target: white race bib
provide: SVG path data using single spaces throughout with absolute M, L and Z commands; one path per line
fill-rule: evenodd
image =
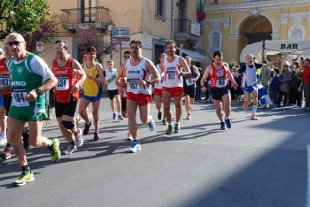
M 2 86 L 6 86 L 10 85 L 10 75 L 8 74 L 6 75 L 4 74 L 0 76 L 0 85 Z
M 138 84 L 139 78 L 134 78 L 132 79 L 127 79 L 128 86 L 127 84 L 128 88 L 129 86 L 130 91 L 138 91 L 139 85 Z
M 216 87 L 218 88 L 222 88 L 226 87 L 226 78 L 218 78 L 216 82 Z
M 194 84 L 192 80 L 192 78 L 186 78 L 185 81 L 186 81 L 186 85 L 189 86 L 193 85 Z
M 25 89 L 21 90 L 20 89 L 17 91 L 13 91 L 12 94 L 12 105 L 18 107 L 25 107 L 29 106 L 29 102 L 26 101 L 25 98 L 27 95 L 27 91 L 26 93 Z
M 56 86 L 56 90 L 62 91 L 63 90 L 68 90 L 69 88 L 69 81 L 68 77 L 57 77 L 58 81 L 58 85 Z

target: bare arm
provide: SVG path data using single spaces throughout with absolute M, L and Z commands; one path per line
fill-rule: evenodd
M 179 61 L 180 64 L 183 69 L 183 73 L 182 71 L 184 77 L 189 77 L 191 76 L 191 72 L 189 67 L 187 63 L 184 58 L 180 56 Z
M 103 75 L 103 68 L 101 64 L 100 63 L 96 63 L 97 72 L 99 76 L 99 78 L 95 78 L 95 80 L 97 83 L 104 84 L 105 80 L 104 76 Z
M 224 64 L 225 69 L 227 72 L 228 78 L 231 82 L 232 85 L 234 89 L 237 89 L 238 86 L 234 79 L 232 74 L 230 70 L 229 71 L 229 66 L 226 64 Z
M 149 82 L 145 81 L 141 81 L 140 85 L 142 85 L 146 86 L 154 84 L 160 80 L 160 76 L 154 64 L 149 60 L 147 60 L 146 63 L 146 68 L 149 72 L 150 73 L 152 78 Z
M 74 59 L 72 65 L 73 69 L 74 67 L 75 73 L 76 71 L 79 75 L 79 79 L 75 84 L 73 88 L 72 86 L 72 92 L 77 91 L 75 90 L 79 90 L 79 87 L 82 85 L 86 78 L 86 75 L 80 63 Z
M 195 79 L 193 79 L 193 82 L 197 82 L 198 78 L 199 80 L 200 74 L 200 73 L 197 67 L 195 66 L 193 66 L 194 72 L 196 75 Z

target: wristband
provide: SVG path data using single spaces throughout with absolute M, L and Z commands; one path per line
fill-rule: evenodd
M 182 72 L 180 72 L 180 76 L 183 76 L 185 74 Z
M 150 84 L 150 81 L 146 81 L 146 86 L 150 86 L 151 82 Z

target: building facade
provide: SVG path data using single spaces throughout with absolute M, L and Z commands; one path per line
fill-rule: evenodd
M 210 57 L 215 50 L 219 50 L 223 51 L 225 60 L 230 61 L 234 60 L 238 62 L 241 51 L 246 45 L 264 40 L 305 40 L 310 39 L 310 27 L 308 26 L 310 22 L 310 1 L 306 0 L 206 0 L 206 19 L 204 27 L 205 33 L 204 40 L 204 44 L 206 48 L 206 55 Z
M 102 56 L 101 60 L 104 65 L 107 59 L 113 59 L 117 67 L 120 65 L 123 52 L 129 49 L 129 40 L 139 40 L 143 43 L 144 49 L 143 54 L 152 60 L 156 63 L 160 53 L 164 52 L 164 48 L 165 40 L 172 39 L 177 40 L 179 51 L 183 55 L 189 55 L 194 56 L 194 61 L 198 62 L 202 65 L 205 60 L 203 53 L 202 37 L 200 25 L 196 20 L 196 4 L 191 0 L 132 0 L 128 1 L 118 0 L 72 0 L 68 1 L 58 0 L 48 0 L 52 11 L 52 15 L 57 15 L 61 23 L 59 26 L 55 39 L 66 39 L 71 47 L 70 51 L 75 58 L 81 60 L 81 44 L 85 39 L 85 35 L 92 39 L 96 39 L 97 47 L 103 47 L 104 44 L 108 43 L 107 49 L 105 46 L 106 55 Z M 51 61 L 54 57 L 53 50 L 53 44 L 45 44 L 45 52 L 41 54 L 47 61 Z M 112 55 L 109 52 L 109 47 L 114 49 Z

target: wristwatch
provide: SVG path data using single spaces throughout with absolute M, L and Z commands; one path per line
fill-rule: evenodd
M 36 87 L 35 91 L 37 95 L 42 95 L 43 93 L 41 89 L 37 88 Z

